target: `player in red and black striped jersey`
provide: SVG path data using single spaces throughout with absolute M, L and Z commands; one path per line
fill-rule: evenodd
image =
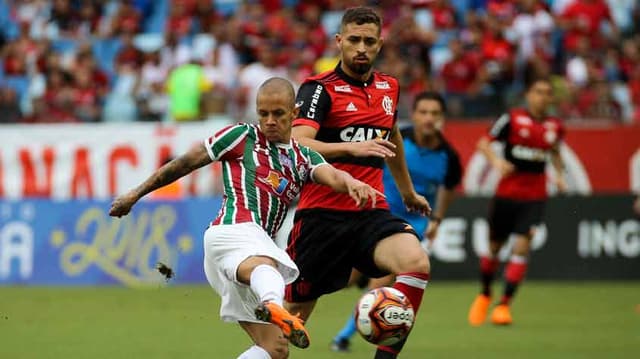
M 398 81 L 391 76 L 374 71 L 372 65 L 382 45 L 380 17 L 369 7 L 355 7 L 347 10 L 342 19 L 340 33 L 336 35 L 337 45 L 341 51 L 341 60 L 335 69 L 308 79 L 300 87 L 296 101 L 300 109 L 298 118 L 294 120 L 292 134 L 299 142 L 319 152 L 335 167 L 350 173 L 353 177 L 369 184 L 379 191 L 383 191 L 383 167 L 386 162 L 399 188 L 405 205 L 409 209 L 428 215 L 431 209 L 426 199 L 415 191 L 405 163 L 402 137 L 396 126 L 396 110 L 399 94 Z M 299 278 L 285 289 L 289 310 L 299 313 L 306 321 L 319 297 L 345 287 L 353 268 L 374 279 L 391 273 L 397 275 L 394 287 L 404 293 L 418 311 L 430 272 L 428 256 L 421 248 L 416 231 L 405 221 L 391 214 L 385 201 L 374 209 L 362 210 L 350 204 L 344 196 L 331 194 L 320 186 L 310 185 L 302 190 L 287 250 L 302 272 Z M 402 342 L 391 347 L 378 347 L 375 358 L 395 358 L 403 346 Z
M 489 253 L 480 258 L 480 266 L 482 289 L 470 308 L 468 319 L 471 325 L 478 326 L 485 321 L 491 301 L 491 287 L 499 262 L 497 254 L 512 233 L 516 235 L 510 258 L 505 268 L 505 286 L 504 293 L 499 303 L 492 312 L 491 319 L 494 324 L 502 325 L 511 324 L 512 320 L 509 306 L 518 286 L 525 277 L 529 252 L 534 226 L 542 222 L 547 193 L 546 189 L 547 179 L 545 169 L 549 158 L 557 172 L 557 186 L 560 192 L 566 191 L 566 185 L 562 176 L 563 164 L 559 152 L 559 147 L 566 131 L 558 119 L 546 114 L 552 99 L 552 85 L 547 79 L 536 79 L 529 84 L 526 94 L 526 109 L 513 109 L 499 118 L 493 125 L 488 135 L 479 141 L 478 148 L 502 175 L 489 211 Z M 491 140 L 504 143 L 504 157 L 498 157 L 490 145 Z

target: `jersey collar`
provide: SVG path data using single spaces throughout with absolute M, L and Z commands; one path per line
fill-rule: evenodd
M 341 60 L 336 67 L 335 70 L 339 77 L 351 85 L 361 87 L 366 87 L 370 85 L 373 81 L 374 77 L 374 73 L 371 74 L 370 78 L 366 81 L 364 82 L 357 79 L 355 79 L 351 77 L 342 70 L 341 65 Z
M 416 141 L 415 138 L 414 128 L 415 127 L 412 126 L 401 129 L 401 133 L 403 139 L 407 139 L 412 142 L 418 146 Z M 436 148 L 429 150 L 437 151 L 442 149 L 446 147 L 446 141 L 444 137 L 441 132 L 438 131 L 437 135 L 440 140 L 440 142 Z M 423 146 L 419 148 L 423 149 Z

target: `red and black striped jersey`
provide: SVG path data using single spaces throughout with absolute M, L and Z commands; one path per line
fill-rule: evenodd
M 501 141 L 505 144 L 504 153 L 505 159 L 515 166 L 515 172 L 501 179 L 496 190 L 496 196 L 520 200 L 538 200 L 547 198 L 545 168 L 552 148 L 560 142 L 564 136 L 565 130 L 559 119 L 552 117 L 547 117 L 539 119 L 534 118 L 526 109 L 513 109 L 496 120 L 488 133 L 492 140 Z
M 300 109 L 299 117 L 293 122 L 293 126 L 307 125 L 317 129 L 316 139 L 327 143 L 350 142 L 359 142 L 378 138 L 389 139 L 397 117 L 396 109 L 399 96 L 398 82 L 394 77 L 375 71 L 367 81 L 356 80 L 348 76 L 339 65 L 335 69 L 307 79 L 300 87 L 296 101 Z M 383 175 L 384 159 L 377 157 L 361 157 L 345 156 L 326 160 L 337 168 L 348 172 L 355 178 L 367 183 L 379 191 L 383 192 Z M 328 187 L 316 184 L 308 184 L 301 192 L 298 209 L 317 208 L 344 210 L 359 210 L 348 194 L 336 194 Z M 377 203 L 378 208 L 389 208 L 385 200 Z

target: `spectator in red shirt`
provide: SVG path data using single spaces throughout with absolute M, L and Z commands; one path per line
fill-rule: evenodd
M 509 24 L 515 16 L 517 12 L 517 8 L 515 0 L 487 0 L 487 12 L 490 16 L 494 16 L 500 21 L 506 24 Z
M 625 39 L 622 44 L 622 54 L 619 65 L 624 79 L 631 79 L 633 73 L 636 68 L 640 67 L 640 50 L 637 42 L 632 39 Z
M 78 54 L 76 58 L 75 71 L 85 71 L 89 74 L 90 82 L 95 90 L 98 97 L 100 99 L 106 96 L 109 89 L 109 79 L 106 73 L 97 66 L 92 52 L 89 47 L 78 52 Z
M 184 36 L 189 34 L 192 28 L 192 19 L 187 11 L 184 3 L 181 1 L 179 2 L 175 2 L 171 8 L 169 16 L 166 23 L 166 33 L 172 33 L 176 35 L 180 38 Z
M 122 45 L 120 50 L 116 56 L 115 61 L 115 67 L 117 72 L 122 72 L 124 66 L 125 67 L 138 70 L 142 63 L 143 57 L 141 51 L 136 48 L 133 43 L 133 38 L 131 34 L 125 34 L 121 37 Z
M 26 75 L 27 71 L 26 60 L 24 54 L 20 54 L 19 50 L 15 42 L 7 45 L 4 50 L 4 57 L 3 70 L 5 75 L 12 76 L 22 76 Z
M 36 122 L 45 123 L 78 122 L 73 113 L 72 102 L 73 94 L 70 86 L 71 78 L 68 74 L 60 70 L 53 70 L 46 75 L 47 81 L 45 93 L 41 99 L 36 99 L 34 106 L 37 109 L 36 114 Z
M 476 75 L 479 70 L 479 64 L 471 60 L 466 56 L 461 43 L 459 39 L 454 39 L 449 42 L 449 47 L 452 57 L 443 67 L 441 75 L 444 82 L 447 94 L 458 95 L 463 95 L 470 92 L 476 80 Z
M 436 30 L 449 30 L 454 29 L 457 25 L 455 10 L 450 4 L 449 0 L 434 0 L 429 8 L 433 18 L 433 24 Z
M 629 80 L 629 85 L 628 83 L 630 93 L 631 101 L 634 108 L 633 118 L 635 123 L 640 123 L 640 65 L 637 65 L 631 73 Z
M 82 122 L 96 122 L 99 120 L 100 114 L 99 102 L 100 100 L 97 88 L 93 86 L 92 73 L 87 69 L 83 68 L 74 72 L 74 85 L 71 91 L 71 100 L 75 116 Z
M 582 119 L 620 119 L 622 114 L 620 105 L 612 98 L 610 89 L 608 83 L 602 79 L 597 79 L 590 82 L 588 86 L 584 88 L 578 93 L 576 101 L 576 114 Z
M 487 30 L 484 34 L 481 45 L 485 68 L 490 80 L 494 85 L 496 91 L 500 93 L 504 90 L 505 86 L 513 80 L 513 70 L 515 54 L 514 47 L 503 37 L 503 28 L 496 17 L 490 16 L 486 20 Z
M 447 107 L 452 115 L 459 116 L 477 114 L 476 110 L 480 110 L 475 101 L 485 78 L 485 75 L 479 63 L 475 61 L 469 56 L 466 55 L 463 49 L 462 44 L 459 39 L 454 39 L 449 42 L 449 46 L 452 56 L 451 60 L 443 66 L 441 74 L 441 79 L 444 83 L 448 103 Z M 473 100 L 474 105 L 470 106 Z
M 599 48 L 603 42 L 600 29 L 604 21 L 608 21 L 614 33 L 618 33 L 617 27 L 613 21 L 608 5 L 602 0 L 579 0 L 572 3 L 566 8 L 561 17 L 561 24 L 566 30 L 564 41 L 565 49 L 571 52 L 575 51 L 578 39 L 582 36 L 588 36 L 590 40 L 590 44 L 592 48 Z
M 112 21 L 112 32 L 114 35 L 127 34 L 133 34 L 137 33 L 140 29 L 141 21 L 141 16 L 140 12 L 136 9 L 131 0 L 121 1 L 121 3 L 117 14 Z

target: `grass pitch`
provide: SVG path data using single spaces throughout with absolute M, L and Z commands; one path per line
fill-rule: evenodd
M 114 287 L 87 288 L 19 287 L 0 287 L 0 358 L 15 359 L 40 358 L 154 358 L 235 358 L 251 344 L 248 338 L 237 326 L 220 322 L 217 315 L 219 300 L 208 286 L 170 286 L 163 288 L 136 290 Z M 479 328 L 470 328 L 466 322 L 467 309 L 477 291 L 477 284 L 468 282 L 434 282 L 430 284 L 415 328 L 401 358 L 510 358 L 637 358 L 640 352 L 640 282 L 527 282 L 520 290 L 513 308 L 514 325 L 510 327 L 495 327 L 489 324 Z M 354 288 L 322 298 L 308 325 L 313 343 L 308 350 L 291 349 L 291 358 L 320 359 L 359 359 L 372 358 L 375 347 L 355 337 L 351 354 L 338 354 L 328 351 L 328 343 L 343 323 L 360 293 Z M 496 294 L 502 289 L 496 286 Z

